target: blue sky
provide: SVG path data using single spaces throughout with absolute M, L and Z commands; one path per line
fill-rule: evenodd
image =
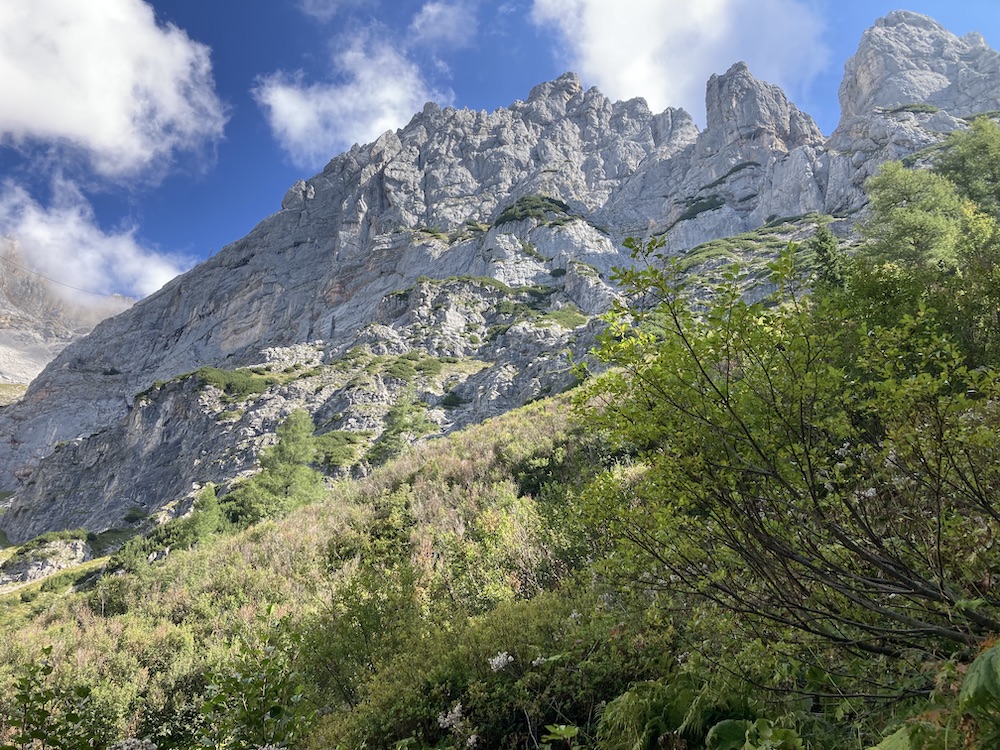
M 867 27 L 891 10 L 902 8 L 930 15 L 958 35 L 979 30 L 994 49 L 1000 48 L 1000 0 L 912 0 L 906 5 L 880 0 L 414 0 L 5 0 L 0 5 L 0 224 L 0 236 L 15 239 L 25 261 L 42 274 L 78 289 L 140 297 L 243 235 L 280 206 L 281 197 L 295 180 L 313 175 L 354 142 L 367 143 L 387 129 L 402 127 L 425 101 L 489 111 L 526 97 L 533 86 L 571 70 L 615 100 L 644 96 L 653 110 L 683 106 L 702 124 L 705 81 L 743 59 L 757 77 L 777 84 L 829 134 L 839 118 L 837 91 L 845 63 Z

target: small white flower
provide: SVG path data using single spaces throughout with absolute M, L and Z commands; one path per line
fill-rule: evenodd
M 456 702 L 450 711 L 441 713 L 437 718 L 438 723 L 441 728 L 449 729 L 457 726 L 461 723 L 462 717 L 462 706 L 461 702 Z
M 531 663 L 531 665 L 536 667 L 545 664 L 547 660 L 545 657 L 540 655 L 534 659 Z
M 500 671 L 514 661 L 514 657 L 507 652 L 505 650 L 504 652 L 500 652 L 496 655 L 488 660 L 491 670 L 494 672 Z
M 477 745 L 478 741 L 478 736 L 474 734 L 467 739 L 466 743 L 466 747 L 473 748 Z

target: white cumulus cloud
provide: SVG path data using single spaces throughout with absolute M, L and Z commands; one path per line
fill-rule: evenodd
M 94 169 L 105 177 L 131 177 L 167 162 L 177 151 L 195 149 L 221 137 L 226 118 L 215 90 L 208 47 L 191 40 L 184 31 L 172 25 L 158 25 L 152 8 L 140 0 L 106 0 L 79 2 L 60 0 L 3 0 L 0 4 L 0 137 L 5 145 L 23 146 L 40 143 L 77 149 L 85 155 Z
M 172 278 L 193 265 L 192 259 L 163 253 L 143 245 L 137 238 L 134 226 L 107 232 L 99 226 L 92 207 L 76 185 L 67 179 L 55 178 L 51 205 L 43 206 L 10 179 L 0 184 L 0 235 L 13 238 L 31 269 L 61 284 L 56 290 L 75 303 L 94 304 L 95 298 L 77 290 L 107 295 L 118 293 L 133 297 L 143 297 L 155 291 Z
M 52 181 L 51 197 L 42 202 L 12 176 L 0 183 L 0 235 L 15 241 L 31 269 L 67 286 L 58 287 L 76 302 L 94 302 L 91 296 L 72 291 L 69 287 L 107 294 L 147 295 L 191 264 L 190 260 L 141 244 L 134 227 L 103 229 L 79 184 L 98 186 L 109 181 L 127 185 L 160 179 L 183 151 L 199 155 L 222 137 L 227 115 L 215 89 L 209 49 L 173 25 L 158 23 L 152 8 L 141 0 L 100 0 L 92 3 L 61 0 L 2 0 L 0 8 L 0 144 L 19 150 L 24 164 L 18 174 L 31 170 L 33 186 Z M 61 176 L 68 170 L 79 175 L 79 183 Z
M 433 47 L 448 46 L 452 48 L 468 47 L 474 42 L 477 30 L 476 7 L 470 2 L 461 0 L 451 2 L 435 1 L 425 3 L 410 24 L 410 31 L 415 43 Z
M 317 168 L 353 144 L 369 142 L 385 131 L 402 126 L 428 101 L 450 100 L 450 95 L 432 90 L 418 65 L 388 40 L 371 31 L 356 35 L 335 53 L 333 61 L 336 80 L 307 84 L 302 73 L 277 72 L 261 78 L 253 91 L 256 100 L 263 107 L 273 134 L 296 166 L 303 168 Z
M 830 52 L 820 39 L 824 27 L 818 14 L 803 0 L 618 0 L 613 3 L 602 0 L 534 0 L 532 18 L 537 25 L 555 27 L 559 34 L 565 63 L 612 98 L 645 97 L 654 111 L 669 106 L 681 106 L 703 121 L 705 83 L 713 73 L 723 73 L 733 62 L 746 61 L 755 77 L 780 85 L 792 96 L 825 66 Z

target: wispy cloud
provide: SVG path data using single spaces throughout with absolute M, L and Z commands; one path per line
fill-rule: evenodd
M 654 109 L 681 105 L 703 120 L 705 83 L 712 73 L 721 73 L 738 60 L 746 61 L 756 77 L 781 85 L 792 95 L 825 67 L 830 52 L 820 39 L 824 24 L 805 0 L 700 0 L 696 3 L 656 0 L 620 0 L 612 4 L 601 0 L 534 0 L 532 18 L 536 24 L 557 29 L 565 63 L 612 98 L 645 97 Z
M 0 234 L 14 238 L 32 269 L 61 284 L 54 290 L 77 304 L 94 304 L 94 297 L 75 290 L 82 290 L 108 295 L 119 292 L 131 297 L 143 297 L 158 289 L 169 280 L 194 264 L 190 258 L 163 253 L 139 242 L 134 226 L 107 232 L 99 226 L 91 206 L 76 184 L 58 177 L 54 180 L 52 204 L 45 207 L 32 198 L 24 188 L 9 180 L 0 183 Z
M 331 21 L 340 11 L 346 8 L 356 7 L 364 4 L 367 0 L 299 0 L 298 5 L 299 9 L 304 13 L 324 23 Z M 375 3 L 368 2 L 370 5 Z
M 410 31 L 414 43 L 433 47 L 448 46 L 452 48 L 458 48 L 470 46 L 474 43 L 477 30 L 476 5 L 468 0 L 457 0 L 452 2 L 436 1 L 425 3 L 410 24 Z
M 264 109 L 273 134 L 296 166 L 307 169 L 322 166 L 334 155 L 357 143 L 368 142 L 387 130 L 401 126 L 428 101 L 448 101 L 451 94 L 433 90 L 417 64 L 384 35 L 372 30 L 354 35 L 333 57 L 336 80 L 331 82 L 307 83 L 302 73 L 291 74 L 279 72 L 261 78 L 253 91 L 254 97 Z
M 197 149 L 221 137 L 226 117 L 215 91 L 208 48 L 196 42 L 175 26 L 158 26 L 152 8 L 140 0 L 102 0 L 98 2 L 67 2 L 60 0 L 0 3 L 0 137 L 6 145 L 25 146 L 41 143 L 81 152 L 100 175 L 114 178 L 133 177 L 168 162 L 178 151 Z

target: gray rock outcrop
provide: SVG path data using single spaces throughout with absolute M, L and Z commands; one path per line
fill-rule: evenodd
M 0 591 L 42 579 L 67 568 L 78 565 L 91 559 L 93 555 L 87 541 L 80 539 L 68 540 L 55 540 L 41 545 L 37 548 L 16 555 L 0 565 Z
M 786 217 L 816 212 L 851 217 L 864 207 L 863 182 L 885 161 L 913 154 L 966 124 L 961 118 L 998 107 L 997 55 L 975 36 L 958 39 L 924 16 L 892 13 L 864 35 L 857 53 L 845 66 L 842 122 L 829 138 L 775 86 L 758 81 L 741 62 L 707 84 L 707 126 L 701 133 L 683 109 L 653 114 L 642 99 L 614 103 L 570 74 L 533 88 L 527 99 L 489 113 L 427 105 L 406 127 L 335 157 L 320 174 L 291 186 L 278 211 L 241 239 L 64 350 L 36 379 L 21 402 L 0 411 L 0 491 L 14 492 L 0 526 L 16 541 L 50 529 L 83 526 L 96 532 L 120 525 L 128 508 L 151 513 L 189 497 L 204 482 L 225 482 L 250 470 L 281 419 L 296 408 L 309 409 L 320 428 L 379 431 L 390 403 L 415 391 L 442 432 L 501 412 L 571 384 L 570 362 L 586 354 L 596 329 L 591 319 L 616 298 L 611 269 L 632 262 L 620 249 L 624 237 L 664 234 L 674 254 Z M 206 364 L 228 370 L 259 365 L 281 381 L 237 406 L 187 374 Z M 438 376 L 402 382 L 385 369 L 392 358 L 413 350 L 462 361 Z M 344 357 L 361 350 L 374 359 L 357 371 Z

